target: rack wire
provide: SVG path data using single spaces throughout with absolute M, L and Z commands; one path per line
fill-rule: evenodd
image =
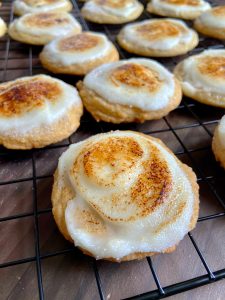
M 32 185 L 32 206 L 30 211 L 20 211 L 6 215 L 1 214 L 0 225 L 10 221 L 32 218 L 34 226 L 34 255 L 6 261 L 0 263 L 0 270 L 23 264 L 34 262 L 36 267 L 36 276 L 38 285 L 39 299 L 46 299 L 43 285 L 42 262 L 52 257 L 58 257 L 71 254 L 81 259 L 82 254 L 71 245 L 67 245 L 66 249 L 42 253 L 40 243 L 40 216 L 51 214 L 51 207 L 40 208 L 37 187 L 39 180 L 47 180 L 52 178 L 52 174 L 41 174 L 37 167 L 37 158 L 40 152 L 45 152 L 57 149 L 64 151 L 70 144 L 94 133 L 107 131 L 113 129 L 132 129 L 157 136 L 161 134 L 173 136 L 178 146 L 175 154 L 180 158 L 184 155 L 198 175 L 198 182 L 205 184 L 213 197 L 213 201 L 218 203 L 220 210 L 216 212 L 199 217 L 198 223 L 221 218 L 225 221 L 225 194 L 218 189 L 217 180 L 224 180 L 224 172 L 214 160 L 213 165 L 216 171 L 210 174 L 200 165 L 196 156 L 204 151 L 208 153 L 207 160 L 211 154 L 210 147 L 212 132 L 211 128 L 215 126 L 223 114 L 224 110 L 212 109 L 184 98 L 181 104 L 175 111 L 183 116 L 179 119 L 186 121 L 177 124 L 170 116 L 164 117 L 162 121 L 148 122 L 148 125 L 113 125 L 94 122 L 86 112 L 81 122 L 82 134 L 74 135 L 61 143 L 38 150 L 24 151 L 11 151 L 0 147 L 0 160 L 4 176 L 0 174 L 0 188 L 22 183 Z M 187 291 L 225 278 L 225 261 L 223 268 L 216 270 L 212 269 L 193 234 L 189 232 L 188 236 L 204 269 L 204 274 L 196 277 L 170 285 L 163 286 L 154 263 L 154 257 L 146 259 L 150 269 L 156 288 L 145 293 L 134 295 L 128 299 L 159 299 Z M 2 55 L 0 59 L 1 81 L 4 82 L 22 76 L 46 72 L 41 67 L 37 59 L 40 48 L 20 44 L 7 37 L 0 41 L 0 51 Z M 81 3 L 72 0 L 74 8 L 72 12 L 81 24 L 84 30 L 90 30 L 104 32 L 116 45 L 122 58 L 128 58 L 132 56 L 121 49 L 117 44 L 115 38 L 121 26 L 115 25 L 97 25 L 86 22 L 80 14 Z M 200 129 L 209 140 L 207 145 L 199 147 L 195 145 L 189 146 L 186 139 L 184 140 L 179 133 L 182 130 Z M 98 261 L 88 258 L 96 281 L 99 299 L 110 299 L 105 293 L 105 288 L 99 270 Z M 207 48 L 224 48 L 224 42 L 207 38 L 201 36 L 199 46 L 188 54 L 197 53 Z M 1 16 L 10 23 L 14 18 L 11 1 L 3 1 L 3 5 L 0 11 Z M 12 168 L 20 164 L 22 158 L 31 162 L 30 171 L 19 171 L 15 179 L 11 174 Z M 158 59 L 171 70 L 185 56 L 170 59 Z M 4 175 L 4 163 L 16 160 L 16 161 Z M 74 78 L 67 76 L 57 76 L 74 85 Z M 151 17 L 148 13 L 144 12 L 139 20 Z M 212 5 L 222 4 L 223 1 L 211 1 Z M 218 239 L 218 247 L 223 246 Z M 186 122 L 187 117 L 193 121 Z M 16 191 L 12 197 L 17 198 Z M 90 128 L 94 129 L 90 134 Z

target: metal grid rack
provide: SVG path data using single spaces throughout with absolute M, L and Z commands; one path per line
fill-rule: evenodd
M 209 174 L 200 164 L 195 154 L 206 150 L 208 154 L 205 159 L 209 160 L 210 148 L 210 144 L 199 147 L 195 145 L 191 147 L 188 145 L 187 140 L 182 138 L 178 131 L 181 130 L 200 128 L 208 138 L 211 144 L 212 133 L 212 129 L 224 113 L 222 110 L 208 108 L 202 105 L 193 102 L 189 99 L 184 98 L 180 106 L 175 111 L 183 116 L 180 118 L 191 118 L 193 122 L 176 122 L 168 116 L 161 121 L 149 122 L 149 126 L 137 125 L 130 124 L 117 126 L 103 123 L 95 123 L 87 113 L 83 118 L 81 124 L 81 128 L 83 128 L 83 134 L 72 136 L 68 139 L 60 143 L 38 150 L 26 151 L 22 153 L 19 151 L 10 151 L 0 147 L 0 160 L 3 167 L 9 162 L 16 159 L 16 164 L 19 164 L 21 159 L 30 159 L 31 164 L 30 168 L 30 172 L 25 172 L 23 166 L 14 179 L 10 174 L 10 171 L 0 178 L 0 188 L 9 186 L 9 190 L 12 184 L 20 183 L 31 184 L 32 188 L 32 203 L 31 210 L 27 212 L 19 212 L 0 217 L 0 225 L 9 221 L 24 219 L 30 217 L 34 225 L 34 240 L 35 248 L 34 255 L 26 257 L 2 262 L 0 265 L 0 270 L 25 263 L 34 262 L 36 266 L 36 276 L 38 284 L 39 298 L 46 299 L 43 286 L 42 265 L 43 260 L 71 253 L 80 257 L 83 255 L 73 247 L 68 245 L 68 247 L 62 250 L 42 253 L 40 243 L 40 231 L 39 216 L 46 214 L 51 214 L 51 207 L 40 208 L 38 201 L 38 181 L 44 179 L 52 178 L 52 174 L 42 175 L 37 169 L 37 158 L 40 152 L 44 152 L 54 149 L 60 149 L 64 150 L 73 142 L 84 138 L 87 130 L 88 135 L 99 132 L 102 132 L 117 128 L 129 128 L 141 131 L 147 134 L 151 134 L 155 135 L 162 134 L 173 136 L 179 146 L 175 154 L 180 158 L 184 155 L 198 175 L 198 182 L 204 184 L 213 196 L 215 201 L 219 203 L 220 210 L 218 212 L 201 216 L 197 222 L 208 222 L 209 220 L 223 218 L 225 217 L 225 192 L 221 193 L 218 187 L 217 180 L 224 179 L 224 173 L 214 161 L 216 172 Z M 200 276 L 194 276 L 190 279 L 165 286 L 161 282 L 160 277 L 154 265 L 154 258 L 147 257 L 147 261 L 155 283 L 156 289 L 128 298 L 131 299 L 159 299 L 173 295 L 211 283 L 219 280 L 225 278 L 225 261 L 222 269 L 213 270 L 198 245 L 199 243 L 190 232 L 188 236 L 201 262 L 204 269 L 204 274 Z M 0 51 L 2 54 L 0 60 L 1 81 L 2 82 L 22 76 L 40 73 L 44 71 L 37 60 L 37 56 L 40 51 L 40 47 L 32 47 L 14 42 L 7 37 L 0 41 Z M 97 25 L 86 22 L 80 15 L 80 8 L 82 4 L 73 0 L 74 9 L 73 12 L 82 25 L 84 30 L 92 30 L 105 32 L 116 45 L 115 38 L 121 26 L 116 25 Z M 95 278 L 100 299 L 108 299 L 105 294 L 104 287 L 99 271 L 98 264 L 95 260 L 90 258 L 89 260 Z M 224 43 L 220 41 L 201 37 L 199 46 L 190 53 L 197 53 L 206 48 L 224 48 Z M 0 12 L 1 16 L 8 22 L 13 20 L 13 12 L 11 6 L 11 1 L 3 1 L 3 5 Z M 184 56 L 171 59 L 159 59 L 163 64 L 172 69 L 176 63 L 185 57 Z M 118 47 L 121 58 L 131 57 L 131 55 L 127 53 Z M 74 78 L 67 76 L 58 77 L 66 81 L 74 84 Z M 148 13 L 144 12 L 140 19 L 144 19 L 149 17 Z M 222 1 L 211 1 L 213 5 L 222 4 Z M 94 128 L 93 131 L 89 132 L 90 128 Z M 18 196 L 14 193 L 15 198 Z

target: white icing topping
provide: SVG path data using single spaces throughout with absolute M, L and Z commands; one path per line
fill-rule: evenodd
M 148 59 L 130 59 L 128 60 L 122 60 L 118 62 L 113 63 L 105 64 L 95 69 L 85 76 L 84 81 L 84 85 L 88 88 L 94 91 L 101 96 L 107 101 L 120 104 L 133 106 L 145 110 L 156 110 L 161 109 L 167 106 L 169 102 L 175 91 L 175 87 L 174 76 L 167 70 L 161 65 L 155 61 Z M 138 86 L 138 87 L 127 85 L 120 82 L 119 81 L 117 85 L 113 84 L 109 77 L 112 71 L 123 65 L 132 64 L 132 63 L 144 66 L 156 72 L 161 84 L 158 90 L 153 92 L 147 88 Z
M 112 44 L 107 38 L 104 34 L 90 32 L 89 35 L 98 37 L 100 39 L 97 45 L 93 47 L 84 50 L 82 49 L 81 51 L 77 50 L 72 52 L 66 51 L 65 52 L 60 50 L 58 46 L 59 42 L 65 38 L 59 38 L 52 41 L 44 47 L 43 52 L 44 52 L 50 57 L 51 61 L 56 63 L 60 63 L 66 66 L 69 66 L 70 64 L 83 63 L 100 58 L 106 54 L 111 49 L 112 45 Z
M 213 14 L 213 9 L 211 9 L 199 16 L 198 21 L 202 22 L 200 23 L 208 27 L 220 28 L 225 30 L 225 11 L 224 9 L 224 14 L 218 15 Z
M 185 12 L 189 13 L 194 12 L 192 13 L 196 13 L 197 10 L 200 13 L 205 11 L 209 9 L 211 7 L 209 3 L 203 0 L 199 0 L 199 4 L 197 5 L 190 5 L 184 4 L 180 5 L 166 2 L 167 1 L 161 0 L 152 0 L 151 3 L 151 4 L 154 8 L 158 10 L 162 10 L 163 12 L 174 13 L 178 15 L 178 16 Z
M 225 116 L 223 116 L 218 126 L 218 136 L 220 143 L 224 149 L 225 147 Z
M 0 37 L 4 35 L 7 29 L 7 28 L 6 24 L 2 18 L 0 18 Z
M 20 0 L 15 0 L 13 4 L 14 5 L 14 9 L 16 9 L 22 13 L 20 14 L 33 13 L 46 12 L 62 9 L 62 12 L 64 8 L 68 6 L 68 0 L 55 0 L 55 1 L 50 3 L 43 1 L 33 1 L 33 3 L 26 3 L 26 1 Z
M 193 92 L 197 91 L 202 90 L 209 92 L 217 93 L 218 94 L 225 95 L 225 78 L 219 77 L 214 78 L 213 75 L 201 73 L 198 67 L 198 62 L 201 61 L 201 58 L 208 57 L 221 57 L 225 58 L 225 50 L 206 50 L 199 54 L 200 55 L 195 55 L 188 58 L 184 60 L 183 65 L 182 85 L 183 87 L 193 91 Z M 224 68 L 224 66 L 220 67 Z
M 58 167 L 59 181 L 58 189 L 63 189 L 65 185 L 69 185 L 74 192 L 74 196 L 67 204 L 65 215 L 66 226 L 70 235 L 74 241 L 75 245 L 91 252 L 97 258 L 103 258 L 112 257 L 118 259 L 135 252 L 160 252 L 178 243 L 184 236 L 188 232 L 194 207 L 194 196 L 191 184 L 187 176 L 170 153 L 156 141 L 150 140 L 133 132 L 123 132 L 117 131 L 91 137 L 90 139 L 73 145 L 61 156 Z M 83 161 L 81 151 L 92 145 L 106 141 L 110 137 L 125 138 L 129 137 L 140 146 L 143 154 L 139 159 L 135 160 L 134 165 L 123 172 L 114 180 L 113 175 L 120 166 L 116 164 L 114 169 L 110 170 L 107 166 L 103 167 L 96 176 L 105 182 L 109 180 L 109 185 L 105 186 L 92 181 L 86 174 L 83 169 Z M 131 193 L 132 187 L 137 181 L 140 175 L 143 171 L 143 163 L 152 156 L 151 147 L 157 147 L 159 158 L 165 161 L 171 175 L 172 185 L 170 190 L 164 202 L 157 206 L 154 210 L 149 212 L 145 215 L 126 221 L 129 216 L 134 215 L 139 209 L 136 203 L 131 200 Z M 79 222 L 79 212 L 88 211 L 100 225 L 102 229 L 98 233 L 87 229 L 91 225 Z M 74 162 L 79 156 L 81 161 L 73 176 L 71 172 Z M 113 195 L 118 195 L 124 200 L 119 202 L 119 207 L 113 205 Z M 149 196 L 152 192 L 152 186 L 149 186 Z M 101 207 L 101 210 L 97 210 L 96 207 Z M 130 200 L 130 205 L 126 203 Z
M 18 79 L 18 82 L 23 82 L 25 83 L 31 79 L 39 78 L 41 80 L 46 82 L 55 83 L 60 87 L 61 91 L 60 95 L 58 96 L 56 100 L 52 102 L 45 100 L 45 104 L 41 107 L 37 107 L 25 113 L 8 117 L 6 116 L 0 115 L 0 134 L 4 134 L 8 131 L 18 132 L 20 134 L 29 131 L 34 128 L 44 125 L 50 124 L 56 121 L 62 117 L 62 116 L 67 114 L 69 109 L 73 106 L 82 105 L 82 103 L 76 88 L 58 79 L 45 75 L 37 75 L 30 77 L 25 77 Z
M 195 34 L 194 30 L 189 29 L 183 21 L 171 19 L 168 18 L 163 20 L 159 19 L 147 20 L 140 22 L 135 23 L 126 25 L 123 29 L 124 37 L 126 41 L 145 47 L 152 49 L 156 49 L 163 50 L 171 49 L 181 45 L 187 44 L 191 42 Z M 174 26 L 178 25 L 183 27 L 184 32 L 180 32 L 179 27 L 177 27 L 179 31 L 178 35 L 174 36 L 165 36 L 162 31 L 160 36 L 160 29 L 158 33 L 158 38 L 151 40 L 140 34 L 137 30 L 140 26 L 153 24 L 157 24 L 158 22 L 162 23 L 164 21 L 170 22 Z
M 52 14 L 52 20 L 62 18 L 62 19 L 66 19 L 69 21 L 66 23 L 60 24 L 60 21 L 58 24 L 54 24 L 46 26 L 32 26 L 25 23 L 24 22 L 31 19 L 32 21 L 32 17 L 35 17 L 39 15 L 39 13 L 30 13 L 16 19 L 11 24 L 11 26 L 15 26 L 16 30 L 20 32 L 25 34 L 38 35 L 43 35 L 47 34 L 52 36 L 52 38 L 56 38 L 59 36 L 64 36 L 68 34 L 73 32 L 77 32 L 77 33 L 81 31 L 81 26 L 75 18 L 71 15 L 67 13 L 63 12 L 59 13 L 50 13 L 48 14 Z
M 123 17 L 127 17 L 129 16 L 136 11 L 136 9 L 140 7 L 140 3 L 138 1 L 134 0 L 127 1 L 123 7 L 115 8 L 117 7 L 112 7 L 106 4 L 102 4 L 104 5 L 98 3 L 94 0 L 89 0 L 91 1 L 86 2 L 82 9 L 83 10 L 87 11 L 90 13 L 95 13 L 107 16 L 114 15 L 119 17 L 119 16 Z

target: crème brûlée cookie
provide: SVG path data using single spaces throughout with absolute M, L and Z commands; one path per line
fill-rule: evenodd
M 170 72 L 157 62 L 149 59 L 143 59 L 131 59 L 102 65 L 86 75 L 83 81 L 79 81 L 77 85 L 80 95 L 86 108 L 93 116 L 98 121 L 102 121 L 115 123 L 128 122 L 142 122 L 146 120 L 158 119 L 166 115 L 180 104 L 182 96 L 180 84 Z
M 194 24 L 195 29 L 201 33 L 208 36 L 215 38 L 221 39 L 225 39 L 225 5 L 221 6 L 215 7 L 199 16 L 195 21 Z
M 216 128 L 214 133 L 212 145 L 212 149 L 216 158 L 217 162 L 218 160 L 224 169 L 225 167 L 225 117 L 224 115 L 219 124 Z
M 113 131 L 96 135 L 84 141 L 71 145 L 67 151 L 60 157 L 58 167 L 55 173 L 52 196 L 53 214 L 58 227 L 65 238 L 72 242 L 85 253 L 98 259 L 104 259 L 114 261 L 125 261 L 139 259 L 155 254 L 172 252 L 187 233 L 195 227 L 198 216 L 199 204 L 198 186 L 194 172 L 187 166 L 179 161 L 171 151 L 158 139 L 139 133 L 131 131 Z
M 136 0 L 91 0 L 86 2 L 82 8 L 81 12 L 84 18 L 88 20 L 96 23 L 111 24 L 119 24 L 131 21 L 137 19 L 142 13 L 144 8 L 142 4 Z
M 117 38 L 119 43 L 126 51 L 140 55 L 146 56 L 161 57 L 169 57 L 184 54 L 196 47 L 199 41 L 197 33 L 193 30 L 187 27 L 187 26 L 183 21 L 172 19 L 166 18 L 168 19 L 157 19 L 147 20 L 139 22 L 126 25 L 120 32 Z
M 103 34 L 91 32 L 83 32 L 83 33 L 72 35 L 54 40 L 45 46 L 40 54 L 40 59 L 43 66 L 54 73 L 60 73 L 78 75 L 83 75 L 87 73 L 98 66 L 104 63 L 116 61 L 120 58 L 117 50 L 113 44 L 109 41 L 107 37 Z
M 0 37 L 3 37 L 7 31 L 7 26 L 4 20 L 0 17 Z
M 12 149 L 24 149 L 39 148 L 54 143 L 58 142 L 70 136 L 79 126 L 81 117 L 83 110 L 82 102 L 76 89 L 62 81 L 45 75 L 36 75 L 38 76 L 23 77 L 19 79 L 0 84 L 0 143 L 6 147 Z
M 186 19 L 192 20 L 196 18 L 211 7 L 209 3 L 207 1 L 203 0 L 152 0 L 148 3 L 147 7 L 147 11 L 158 15 L 172 17 Z
M 63 36 L 74 33 L 81 33 L 81 26 L 78 22 L 72 15 L 65 12 L 50 12 L 48 13 L 32 13 L 26 14 L 21 17 L 16 19 L 10 24 L 8 32 L 11 38 L 16 40 L 22 42 L 35 45 L 43 45 L 60 36 Z
M 197 55 L 191 56 L 179 63 L 176 67 L 174 71 L 175 76 L 180 80 L 184 94 L 189 97 L 202 103 L 223 108 L 225 108 L 225 50 L 207 50 Z
M 68 0 L 15 0 L 13 4 L 14 13 L 17 15 L 23 15 L 27 13 L 46 12 L 68 12 L 72 10 L 72 5 L 70 1 Z

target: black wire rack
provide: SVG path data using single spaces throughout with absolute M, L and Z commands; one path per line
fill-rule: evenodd
M 51 188 L 52 174 L 57 163 L 57 157 L 51 158 L 51 151 L 58 150 L 62 153 L 70 144 L 95 133 L 108 131 L 112 129 L 132 129 L 160 137 L 166 137 L 167 145 L 172 139 L 176 145 L 175 154 L 182 160 L 186 161 L 197 173 L 199 184 L 203 184 L 207 189 L 212 201 L 219 207 L 217 211 L 203 215 L 198 219 L 198 223 L 206 223 L 214 219 L 221 219 L 225 222 L 225 191 L 220 189 L 225 176 L 224 172 L 215 161 L 211 149 L 211 141 L 214 128 L 224 113 L 222 109 L 210 108 L 192 101 L 190 99 L 184 98 L 180 106 L 172 113 L 161 120 L 137 124 L 113 125 L 101 122 L 97 124 L 86 112 L 82 119 L 80 129 L 69 138 L 62 142 L 42 149 L 27 151 L 13 151 L 0 147 L 0 204 L 5 191 L 10 190 L 13 184 L 19 184 L 30 185 L 32 192 L 32 202 L 27 212 L 17 208 L 16 212 L 4 214 L 4 210 L 0 211 L 0 229 L 5 230 L 4 224 L 17 220 L 31 219 L 34 231 L 34 252 L 32 256 L 23 256 L 8 260 L 1 260 L 0 270 L 19 265 L 33 262 L 36 267 L 36 278 L 38 285 L 38 299 L 49 299 L 45 293 L 42 266 L 42 262 L 52 257 L 58 257 L 72 254 L 80 259 L 84 256 L 69 243 L 61 250 L 43 252 L 41 244 L 40 217 L 51 214 L 51 205 L 40 205 L 40 200 L 38 186 L 40 180 L 48 180 L 47 189 Z M 199 276 L 192 276 L 192 278 L 169 285 L 163 285 L 158 274 L 160 264 L 156 269 L 153 258 L 148 257 L 146 260 L 156 287 L 155 289 L 130 297 L 129 299 L 159 299 L 187 291 L 225 278 L 225 259 L 221 269 L 212 268 L 200 247 L 199 242 L 191 232 L 188 237 L 204 270 L 203 275 Z M 13 41 L 8 36 L 0 40 L 0 67 L 1 83 L 18 77 L 42 73 L 47 73 L 41 66 L 38 60 L 38 54 L 42 48 L 32 47 Z M 103 32 L 114 42 L 118 49 L 121 58 L 128 58 L 132 56 L 121 49 L 116 42 L 116 36 L 122 26 L 116 25 L 99 25 L 86 22 L 80 14 L 81 3 L 73 0 L 73 14 L 82 25 L 84 30 L 89 30 Z M 87 258 L 95 278 L 98 294 L 93 299 L 108 299 L 100 272 L 98 263 L 93 259 Z M 197 53 L 207 48 L 217 49 L 224 48 L 224 42 L 201 36 L 199 46 L 187 55 Z M 0 14 L 7 22 L 11 22 L 14 18 L 11 1 L 3 1 L 3 5 L 0 9 Z M 158 60 L 171 70 L 185 55 L 174 58 L 163 58 Z M 48 165 L 49 159 L 55 160 L 51 172 L 47 173 L 40 170 L 39 159 L 40 154 L 43 161 L 41 166 Z M 75 84 L 77 78 L 69 76 L 56 76 L 70 83 Z M 12 203 L 8 203 L 9 206 L 20 197 L 16 189 L 12 194 Z M 145 10 L 139 20 L 151 17 Z M 224 4 L 222 0 L 210 1 L 212 5 Z M 224 244 L 218 239 L 217 246 L 223 248 Z M 179 133 L 186 130 L 190 132 L 183 136 Z M 18 297 L 7 297 L 7 299 L 27 299 Z M 75 293 L 73 299 L 83 298 Z M 8 243 L 1 245 L 1 253 Z M 189 143 L 193 138 L 195 134 L 194 142 Z M 201 156 L 201 164 L 199 158 Z

